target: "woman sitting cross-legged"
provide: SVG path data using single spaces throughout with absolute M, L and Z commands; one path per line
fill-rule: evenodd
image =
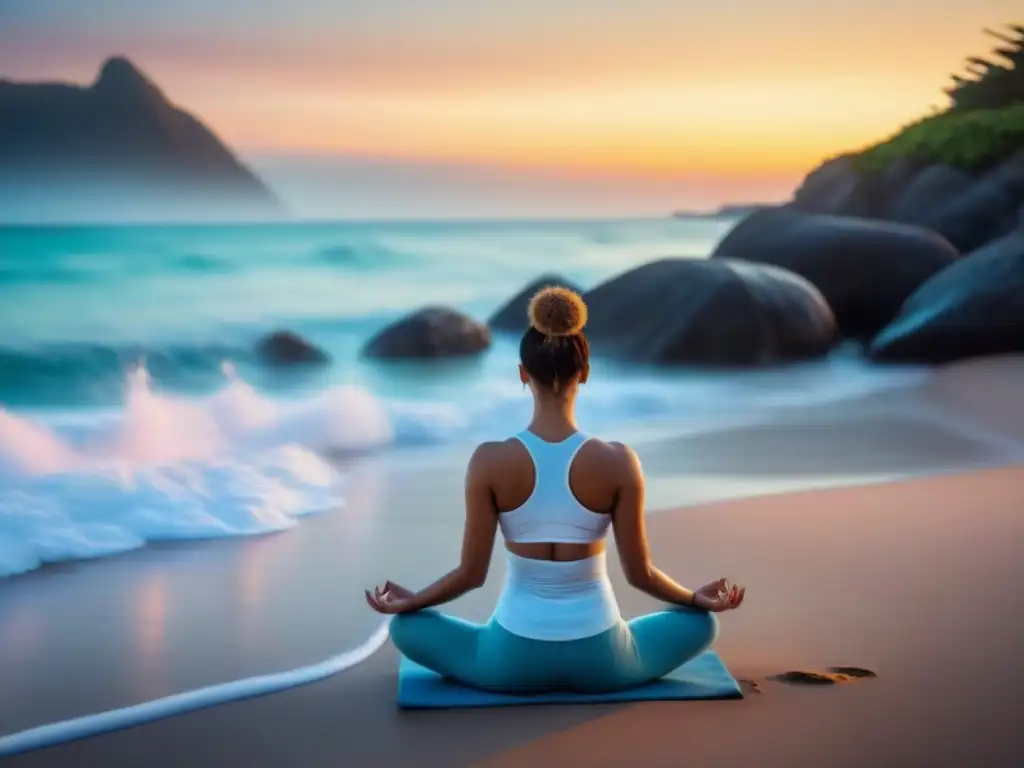
M 520 342 L 520 378 L 534 394 L 534 414 L 528 428 L 509 440 L 480 444 L 470 460 L 466 481 L 466 519 L 460 566 L 433 584 L 415 593 L 390 581 L 366 594 L 367 603 L 378 613 L 395 614 L 390 630 L 393 642 L 405 656 L 443 676 L 475 688 L 513 694 L 565 691 L 587 693 L 610 692 L 638 686 L 663 676 L 710 647 L 720 629 L 715 613 L 738 608 L 746 591 L 721 579 L 694 591 L 682 587 L 651 563 L 645 531 L 643 474 L 635 453 L 626 445 L 589 438 L 577 428 L 573 412 L 577 392 L 589 376 L 589 344 L 583 332 L 587 309 L 580 296 L 561 288 L 545 288 L 532 299 L 529 311 L 530 326 Z M 480 626 L 431 610 L 485 583 L 497 528 L 501 528 L 509 562 L 503 590 L 489 623 Z M 606 572 L 605 535 L 613 527 L 623 571 L 631 585 L 671 605 L 669 609 L 624 622 Z

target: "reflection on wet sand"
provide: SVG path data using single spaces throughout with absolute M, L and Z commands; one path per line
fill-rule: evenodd
M 26 600 L 20 600 L 0 611 L 0 680 L 10 680 L 29 664 L 31 657 L 36 651 L 42 639 L 43 617 L 39 608 Z
M 166 656 L 169 604 L 166 573 L 160 568 L 150 568 L 145 570 L 141 581 L 133 592 L 131 601 L 135 631 L 135 662 L 137 666 L 137 676 L 140 693 L 147 697 L 157 696 L 166 686 Z

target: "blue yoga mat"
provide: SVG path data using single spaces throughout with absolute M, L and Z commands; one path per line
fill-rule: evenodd
M 506 695 L 475 690 L 445 679 L 403 656 L 399 665 L 398 706 L 403 709 L 439 709 L 493 707 L 523 705 L 605 703 L 647 701 L 728 699 L 743 698 L 741 688 L 714 651 L 707 651 L 661 679 L 641 687 L 609 694 L 554 693 L 526 696 Z

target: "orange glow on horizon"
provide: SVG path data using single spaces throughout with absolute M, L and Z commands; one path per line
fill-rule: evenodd
M 833 78 L 780 84 L 753 79 L 728 83 L 693 84 L 679 89 L 668 84 L 598 92 L 578 90 L 519 93 L 465 93 L 441 96 L 365 97 L 357 101 L 331 98 L 327 95 L 291 96 L 286 109 L 280 109 L 259 122 L 240 127 L 237 141 L 250 150 L 356 154 L 371 157 L 451 162 L 576 173 L 609 172 L 655 178 L 683 174 L 732 176 L 797 173 L 827 157 L 877 141 L 926 111 L 938 100 L 896 89 L 879 97 L 863 82 Z
M 584 12 L 568 3 L 451 5 L 447 14 L 427 3 L 348 14 L 345 5 L 297 2 L 287 15 L 212 23 L 142 25 L 113 40 L 159 83 L 171 99 L 196 115 L 242 154 L 285 152 L 366 156 L 579 174 L 609 173 L 656 179 L 681 175 L 798 176 L 825 158 L 879 141 L 945 101 L 942 90 L 970 55 L 987 55 L 994 43 L 981 30 L 1012 20 L 1018 8 L 1008 0 L 910 0 L 828 4 L 799 0 L 694 5 L 657 0 L 639 0 L 631 6 L 602 5 Z M 45 40 L 11 37 L 0 61 L 32 62 L 32 75 L 91 82 L 100 60 L 112 52 L 102 29 L 90 37 L 55 23 Z

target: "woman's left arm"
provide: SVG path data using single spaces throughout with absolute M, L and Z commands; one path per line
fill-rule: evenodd
M 456 568 L 429 586 L 401 601 L 401 612 L 420 610 L 449 602 L 484 584 L 490 566 L 498 521 L 491 481 L 492 474 L 491 470 L 496 460 L 495 454 L 499 444 L 485 443 L 478 446 L 470 460 L 466 475 L 465 490 L 466 515 L 460 563 Z

